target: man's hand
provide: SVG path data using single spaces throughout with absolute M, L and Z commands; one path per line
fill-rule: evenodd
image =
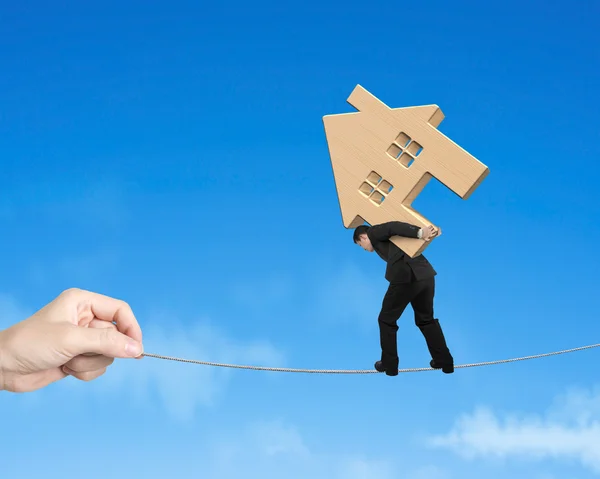
M 435 237 L 441 235 L 441 228 L 436 228 L 432 225 L 422 228 L 422 232 L 421 239 L 426 240 L 424 241 L 429 241 Z
M 116 358 L 128 358 L 141 357 L 143 350 L 141 329 L 129 305 L 123 301 L 79 289 L 69 289 L 30 317 L 0 332 L 0 389 L 16 392 L 27 392 L 42 388 L 69 375 L 87 381 L 95 379 L 103 374 Z

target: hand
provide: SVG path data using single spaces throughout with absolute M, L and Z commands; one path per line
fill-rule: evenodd
M 84 381 L 93 380 L 104 374 L 108 366 L 112 364 L 115 358 L 140 358 L 143 352 L 142 331 L 129 305 L 123 301 L 79 289 L 68 289 L 30 317 L 0 332 L 0 389 L 16 392 L 27 392 L 42 388 L 69 375 Z
M 429 241 L 435 237 L 441 235 L 441 228 L 436 228 L 432 225 L 430 225 L 422 229 L 422 235 L 421 239 L 426 240 L 424 241 Z

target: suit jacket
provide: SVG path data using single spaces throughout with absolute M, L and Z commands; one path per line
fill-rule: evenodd
M 414 225 L 397 221 L 393 221 L 372 226 L 367 230 L 367 234 L 375 251 L 387 264 L 385 278 L 391 283 L 404 283 L 411 282 L 412 277 L 411 270 L 418 281 L 419 280 L 430 278 L 436 275 L 437 273 L 424 255 L 420 254 L 413 259 L 389 240 L 393 236 L 400 236 L 412 238 L 418 238 L 419 227 Z

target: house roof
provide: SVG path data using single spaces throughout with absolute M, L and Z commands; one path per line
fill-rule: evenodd
M 353 228 L 363 223 L 376 224 L 394 220 L 408 222 L 422 227 L 434 223 L 412 208 L 412 204 L 431 178 L 435 178 L 464 200 L 469 198 L 489 173 L 489 168 L 437 129 L 445 116 L 437 105 L 429 105 L 399 108 L 390 108 L 358 84 L 347 100 L 358 112 L 328 115 L 324 116 L 323 120 L 343 223 L 346 228 Z M 406 238 L 394 237 L 392 241 L 412 257 L 422 253 L 431 242 Z

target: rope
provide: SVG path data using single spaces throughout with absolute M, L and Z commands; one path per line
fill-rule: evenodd
M 308 369 L 286 368 L 246 365 L 241 365 L 211 362 L 202 361 L 161 355 L 148 353 L 144 353 L 143 356 L 166 360 L 212 366 L 230 368 L 282 372 L 306 373 L 337 374 L 370 374 L 379 372 L 373 369 L 365 370 L 346 370 L 324 369 Z M 477 367 L 521 361 L 564 354 L 589 349 L 600 347 L 600 343 L 560 351 L 516 358 L 460 365 L 456 365 L 454 369 Z M 429 367 L 420 368 L 399 369 L 399 373 L 432 371 L 436 369 Z

